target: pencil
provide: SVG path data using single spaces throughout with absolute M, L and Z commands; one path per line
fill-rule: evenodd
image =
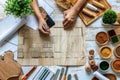
M 27 79 L 33 72 L 37 67 L 38 66 L 33 66 L 32 69 L 20 80 L 27 80 Z
M 68 71 L 68 66 L 66 66 L 66 70 L 64 76 L 63 75 L 63 80 L 66 80 L 66 76 Z

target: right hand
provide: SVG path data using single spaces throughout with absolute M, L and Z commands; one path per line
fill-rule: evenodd
M 49 35 L 50 34 L 50 30 L 48 26 L 47 25 L 46 21 L 42 18 L 40 18 L 39 22 L 39 26 L 38 27 L 39 31 L 43 33 L 44 34 Z M 44 26 L 45 30 L 44 30 L 42 26 Z

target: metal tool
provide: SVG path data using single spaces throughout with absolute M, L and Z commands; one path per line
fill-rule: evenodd
M 53 80 L 57 80 L 58 77 L 60 72 L 60 68 L 59 70 L 58 68 L 53 78 Z
M 70 73 L 67 77 L 67 80 L 71 80 L 72 78 L 71 74 Z
M 74 74 L 75 80 L 79 80 L 77 74 Z
M 60 75 L 59 80 L 61 80 L 64 73 L 64 68 L 62 68 L 61 71 Z

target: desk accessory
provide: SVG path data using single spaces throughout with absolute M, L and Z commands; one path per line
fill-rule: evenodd
M 33 78 L 32 80 L 51 80 L 53 77 L 54 73 L 51 71 L 46 67 L 41 67 Z
M 67 77 L 67 80 L 71 80 L 72 78 L 71 74 L 70 73 Z
M 74 74 L 74 76 L 75 80 L 79 80 L 77 74 Z
M 64 68 L 62 68 L 61 71 L 60 75 L 59 80 L 63 80 L 62 79 L 64 72 Z
M 34 71 L 37 67 L 38 66 L 33 66 L 31 70 L 25 75 L 24 76 L 21 80 L 27 80 L 27 79 Z
M 109 79 L 108 78 L 104 76 L 100 73 L 96 71 L 93 73 L 94 76 L 100 80 L 111 80 Z
M 66 78 L 68 70 L 68 66 L 66 66 L 66 70 L 64 76 L 63 75 L 63 80 L 66 80 L 67 76 Z
M 22 70 L 21 65 L 14 60 L 14 55 L 12 51 L 6 51 L 4 55 L 4 60 L 1 60 L 0 63 L 0 80 L 7 80 L 12 78 L 13 79 L 19 80 L 20 76 L 21 76 Z
M 57 80 L 60 72 L 60 69 L 57 69 L 57 70 L 53 77 L 53 80 Z

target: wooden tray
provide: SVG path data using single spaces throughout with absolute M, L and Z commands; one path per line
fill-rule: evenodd
M 102 74 L 105 76 L 109 79 L 112 80 L 117 80 L 116 76 L 113 74 Z M 93 77 L 92 80 L 100 80 L 95 77 Z
M 106 9 L 102 9 L 98 8 L 99 12 L 96 12 L 89 9 L 89 11 L 90 11 L 96 14 L 96 16 L 94 17 L 90 17 L 86 15 L 81 11 L 79 14 L 80 17 L 87 27 L 89 25 L 97 19 L 104 14 L 104 12 L 110 9 L 111 9 L 111 7 L 107 1 L 108 0 L 95 0 L 98 1 L 105 6 Z M 74 4 L 78 1 L 76 0 L 70 0 L 71 4 L 74 5 L 76 5 Z M 92 4 L 92 0 L 88 0 L 88 2 L 86 2 Z M 86 7 L 87 6 L 83 7 L 86 8 Z

